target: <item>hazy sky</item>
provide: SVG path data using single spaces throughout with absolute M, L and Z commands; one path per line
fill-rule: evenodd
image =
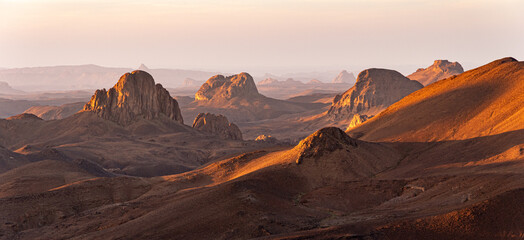
M 14 67 L 85 64 L 90 63 L 106 66 L 136 67 L 143 62 L 151 68 L 165 67 L 172 68 L 203 69 L 225 71 L 310 71 L 375 67 L 390 67 L 405 72 L 429 65 L 436 59 L 447 59 L 461 62 L 467 69 L 508 55 L 524 61 L 524 0 L 432 0 L 307 0 L 303 1 L 287 0 L 188 0 L 170 1 L 164 0 L 142 1 L 104 0 L 0 0 L 0 67 Z

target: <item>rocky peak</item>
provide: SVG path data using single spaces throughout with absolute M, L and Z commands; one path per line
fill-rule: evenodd
M 193 123 L 193 128 L 216 135 L 224 139 L 242 140 L 242 134 L 240 130 L 234 123 L 230 123 L 226 117 L 222 115 L 217 115 L 210 113 L 200 113 L 195 119 Z
M 267 77 L 269 78 L 266 78 L 258 83 L 260 85 L 265 85 L 277 83 L 280 82 L 276 79 L 272 78 Z
M 344 70 L 340 72 L 337 77 L 332 80 L 332 83 L 351 83 L 355 81 L 355 77 L 354 77 L 353 73 L 350 73 L 345 70 Z
M 27 113 L 23 113 L 21 114 L 20 114 L 7 118 L 7 120 L 23 120 L 21 119 L 30 120 L 43 120 L 43 119 L 33 114 Z
M 269 135 L 262 134 L 264 135 L 260 135 L 255 138 L 255 141 L 258 142 L 275 143 L 279 142 L 278 141 L 276 138 Z
M 229 100 L 236 97 L 243 98 L 255 96 L 259 96 L 260 95 L 257 89 L 254 81 L 251 75 L 247 73 L 242 73 L 227 77 L 220 75 L 213 76 L 204 83 L 195 95 L 195 99 L 198 101 L 223 100 Z
M 146 65 L 142 63 L 139 67 L 138 70 L 145 71 L 149 71 L 150 70 Z
M 127 125 L 140 118 L 149 120 L 161 117 L 166 117 L 174 120 L 183 123 L 183 119 L 179 107 L 178 102 L 170 96 L 169 92 L 159 84 L 155 84 L 153 77 L 148 72 L 138 70 L 123 75 L 113 87 L 107 91 L 104 89 L 96 91 L 89 102 L 85 105 L 82 111 L 87 111 L 94 112 L 101 117 L 115 122 L 121 125 Z
M 352 119 L 346 131 L 347 131 L 363 123 L 369 119 L 373 117 L 373 115 L 369 116 L 368 115 L 354 114 Z
M 301 141 L 294 149 L 294 150 L 298 152 L 296 163 L 299 164 L 305 159 L 310 158 L 316 158 L 320 157 L 325 154 L 332 152 L 336 150 L 342 150 L 344 149 L 349 150 L 358 146 L 357 140 L 354 139 L 348 136 L 345 132 L 338 128 L 334 127 L 328 127 L 319 130 L 309 136 Z
M 418 81 L 425 86 L 445 78 L 455 75 L 463 73 L 464 71 L 461 65 L 457 62 L 450 62 L 447 60 L 435 60 L 433 64 L 427 68 L 420 68 L 414 73 L 408 76 L 409 79 Z
M 424 87 L 419 82 L 410 80 L 398 72 L 393 70 L 383 69 L 368 69 L 360 72 L 354 86 L 342 94 L 335 96 L 332 105 L 328 111 L 328 117 L 338 120 L 351 118 L 355 113 L 364 114 L 376 114 L 411 93 Z

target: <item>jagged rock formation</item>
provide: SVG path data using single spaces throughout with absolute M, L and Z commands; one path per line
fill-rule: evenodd
M 279 142 L 278 141 L 276 138 L 269 135 L 262 134 L 264 135 L 260 135 L 255 138 L 255 141 L 258 142 L 275 143 Z
M 42 120 L 41 118 L 33 114 L 27 113 L 23 113 L 21 114 L 20 114 L 7 118 L 7 120 L 23 120 L 21 119 L 28 120 Z
M 220 75 L 213 76 L 204 83 L 195 95 L 195 99 L 198 101 L 214 101 L 229 100 L 233 98 L 246 98 L 255 96 L 260 96 L 252 76 L 244 72 L 239 74 L 227 77 Z
M 432 65 L 427 68 L 420 68 L 414 73 L 406 77 L 412 80 L 415 80 L 421 83 L 425 86 L 440 80 L 446 78 L 463 73 L 464 71 L 461 65 L 457 62 L 450 62 L 447 60 L 435 60 L 433 65 Z
M 373 115 L 371 116 L 366 115 L 354 114 L 352 119 L 346 131 L 347 131 L 363 123 L 369 119 L 373 117 Z
M 444 79 L 435 84 L 431 84 L 399 101 L 367 122 L 351 130 L 352 136 L 361 136 L 363 140 L 382 141 L 392 140 L 397 141 L 420 142 L 450 140 L 460 140 L 500 134 L 506 132 L 518 132 L 524 125 L 524 84 L 524 62 L 520 62 L 513 58 L 503 58 L 453 77 Z
M 347 149 L 354 148 L 358 146 L 357 141 L 348 136 L 345 132 L 338 128 L 334 127 L 328 127 L 319 130 L 309 136 L 300 142 L 294 149 L 299 153 L 297 158 L 296 163 L 299 164 L 306 158 L 317 158 L 323 156 L 324 154 L 332 152 L 336 150 Z
M 416 81 L 408 79 L 398 72 L 393 70 L 381 69 L 368 69 L 363 71 L 359 74 L 355 85 L 344 93 L 334 97 L 332 105 L 327 114 L 331 118 L 337 120 L 351 118 L 353 114 L 359 113 L 360 114 L 374 115 L 411 93 L 422 88 L 422 84 Z
M 183 124 L 183 119 L 177 101 L 171 97 L 168 91 L 159 84 L 155 84 L 153 77 L 149 73 L 138 70 L 123 75 L 114 87 L 106 91 L 105 89 L 97 90 L 90 100 L 84 107 L 82 111 L 89 111 L 94 112 L 101 117 L 115 122 L 121 125 L 127 125 L 140 118 L 151 120 L 157 118 L 164 116 Z
M 222 138 L 227 139 L 238 140 L 242 140 L 242 134 L 240 130 L 234 123 L 230 123 L 226 117 L 222 115 L 217 115 L 210 113 L 200 113 L 195 119 L 193 123 L 193 128 L 203 131 L 211 133 L 217 135 Z
M 337 77 L 335 77 L 332 81 L 332 83 L 350 83 L 355 82 L 356 79 L 355 78 L 353 74 L 354 73 L 349 73 L 345 70 L 344 70 L 340 72 Z

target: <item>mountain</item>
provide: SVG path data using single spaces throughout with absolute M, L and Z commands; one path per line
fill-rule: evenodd
M 202 112 L 206 112 L 223 115 L 235 123 L 274 118 L 284 114 L 295 113 L 306 111 L 312 108 L 320 108 L 324 104 L 312 103 L 300 103 L 274 99 L 265 96 L 259 93 L 252 76 L 247 73 L 242 73 L 226 77 L 221 75 L 217 75 L 212 77 L 206 81 L 195 95 L 195 101 L 182 108 L 182 111 L 185 116 L 196 116 Z
M 268 77 L 269 78 L 266 78 L 263 80 L 259 82 L 258 81 L 258 85 L 276 84 L 277 83 L 280 81 L 278 80 L 277 79 Z
M 411 94 L 389 107 L 381 113 L 358 127 L 350 130 L 350 133 L 361 135 L 362 139 L 373 140 L 386 140 L 419 141 L 456 140 L 494 135 L 517 130 L 524 126 L 524 86 L 520 83 L 524 82 L 524 62 L 520 62 L 512 58 L 503 58 L 453 77 L 439 81 Z
M 6 82 L 0 82 L 0 94 L 19 94 L 24 92 L 19 90 L 14 89 Z
M 151 120 L 157 118 L 166 117 L 183 124 L 183 119 L 177 101 L 169 95 L 169 92 L 159 84 L 155 84 L 153 77 L 149 73 L 138 70 L 123 75 L 113 88 L 108 91 L 104 89 L 96 91 L 89 102 L 85 105 L 82 111 L 87 112 L 94 112 L 101 117 L 118 123 L 122 125 L 127 125 L 141 118 Z
M 463 73 L 464 71 L 461 65 L 457 62 L 450 62 L 447 60 L 435 60 L 433 64 L 427 68 L 421 68 L 407 77 L 412 80 L 416 80 L 426 86 L 442 79 L 446 78 Z
M 238 140 L 242 140 L 242 134 L 238 127 L 234 123 L 230 123 L 226 117 L 221 115 L 217 115 L 209 113 L 200 113 L 194 120 L 193 124 L 193 128 L 213 134 L 217 135 L 222 138 L 227 139 Z
M 244 99 L 260 97 L 262 95 L 259 94 L 253 79 L 249 74 L 245 73 L 241 73 L 233 76 L 225 77 L 222 75 L 217 75 L 212 77 L 206 81 L 195 95 L 196 101 L 221 102 L 230 100 L 234 98 L 244 98 Z
M 30 113 L 35 115 L 45 120 L 51 120 L 62 119 L 71 116 L 76 113 L 82 110 L 86 102 L 79 102 L 75 103 L 64 104 L 59 106 L 52 106 L 48 105 L 40 106 L 33 106 L 24 111 L 24 113 Z
M 123 72 L 132 72 L 133 68 L 120 68 L 106 67 L 89 64 L 88 65 L 53 66 L 24 68 L 16 68 L 0 70 L 0 81 L 8 82 L 16 89 L 35 91 L 68 90 L 73 90 L 96 89 L 103 87 L 108 88 L 113 85 L 113 80 L 121 76 Z M 183 81 L 187 78 L 191 78 L 200 81 L 204 81 L 211 76 L 218 74 L 217 72 L 192 70 L 174 69 L 149 68 L 142 64 L 139 68 L 145 69 L 149 73 L 159 82 L 168 87 L 177 87 L 182 85 Z
M 337 119 L 351 119 L 353 114 L 360 114 L 373 115 L 378 113 L 390 105 L 401 99 L 409 94 L 422 88 L 422 84 L 407 78 L 396 71 L 384 69 L 368 69 L 360 72 L 354 86 L 342 94 L 334 97 L 333 103 L 327 114 L 330 118 Z
M 337 77 L 332 80 L 332 83 L 354 83 L 356 80 L 353 74 L 354 73 L 349 73 L 345 70 L 342 70 L 337 76 Z

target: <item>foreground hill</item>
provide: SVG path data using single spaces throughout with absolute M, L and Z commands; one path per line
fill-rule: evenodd
M 389 107 L 377 116 L 358 127 L 351 130 L 349 134 L 369 140 L 422 141 L 457 140 L 494 135 L 521 129 L 524 123 L 524 63 L 511 58 L 504 58 L 466 72 L 462 74 L 439 81 L 411 94 Z

